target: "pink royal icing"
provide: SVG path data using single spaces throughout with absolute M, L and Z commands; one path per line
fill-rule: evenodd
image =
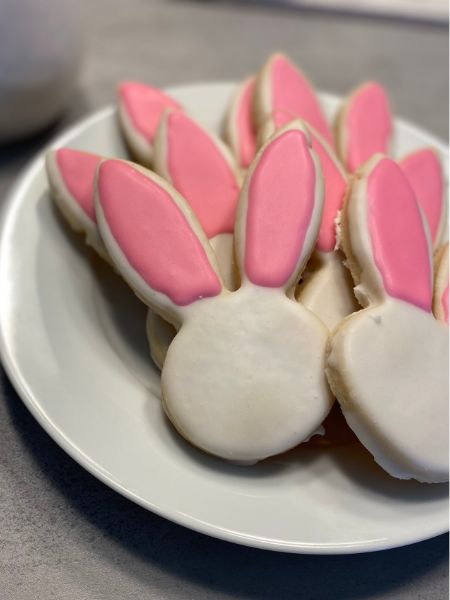
M 405 157 L 400 163 L 401 168 L 407 177 L 415 193 L 418 202 L 423 210 L 429 225 L 433 244 L 437 241 L 436 238 L 439 232 L 444 205 L 444 184 L 441 166 L 438 158 L 435 152 L 429 148 L 425 148 L 412 153 Z
M 444 292 L 441 300 L 444 313 L 445 320 L 448 325 L 449 321 L 449 285 L 448 283 Z
M 159 122 L 165 109 L 169 108 L 183 110 L 180 104 L 160 90 L 156 88 L 136 82 L 122 82 L 119 87 L 119 95 L 123 102 L 130 119 L 135 127 L 148 141 L 153 142 Z
M 318 251 L 329 252 L 333 251 L 336 245 L 336 229 L 335 220 L 337 215 L 343 204 L 347 183 L 345 178 L 333 159 L 330 155 L 329 151 L 315 135 L 311 132 L 312 146 L 318 156 L 321 164 L 324 181 L 324 205 L 317 244 Z
M 240 96 L 237 111 L 237 125 L 239 145 L 239 163 L 241 167 L 246 168 L 250 165 L 256 153 L 256 132 L 253 125 L 252 114 L 252 107 L 253 95 L 255 87 L 255 78 L 251 78 L 245 85 Z
M 245 252 L 245 270 L 249 280 L 258 285 L 269 287 L 281 287 L 287 283 L 294 271 L 300 256 L 313 213 L 315 198 L 315 169 L 305 134 L 298 130 L 290 130 L 274 139 L 266 148 L 254 171 L 249 184 Z
M 332 134 L 324 116 L 318 99 L 311 85 L 301 72 L 282 56 L 273 59 L 271 85 L 272 91 L 272 112 L 276 127 L 279 128 L 288 123 L 295 118 L 300 118 L 304 120 L 323 136 L 330 145 L 334 146 Z
M 391 296 L 413 304 L 426 311 L 431 311 L 432 295 L 432 270 L 429 247 L 420 212 L 412 189 L 398 165 L 391 159 L 383 158 L 376 165 L 368 177 L 367 186 L 368 222 L 375 262 L 381 274 L 386 291 Z
M 130 165 L 119 160 L 109 160 L 102 163 L 99 171 L 98 186 L 100 200 L 104 215 L 112 234 L 131 266 L 144 280 L 153 289 L 168 296 L 176 305 L 185 306 L 200 298 L 216 296 L 222 291 L 220 280 L 210 264 L 205 250 L 180 209 L 175 203 L 168 192 L 151 179 Z
M 66 188 L 85 213 L 92 221 L 96 222 L 94 206 L 94 181 L 97 167 L 102 159 L 100 156 L 85 152 L 66 148 L 61 148 L 56 151 L 56 160 L 61 176 L 64 181 Z
M 364 163 L 377 153 L 387 154 L 392 131 L 392 122 L 390 108 L 386 94 L 381 86 L 370 81 L 357 90 L 351 98 L 345 114 L 344 130 L 346 149 L 346 164 L 349 171 L 353 172 Z
M 189 204 L 199 220 L 207 236 L 211 238 L 220 233 L 233 233 L 237 204 L 239 197 L 240 189 L 236 176 L 228 162 L 212 138 L 198 125 L 191 119 L 181 112 L 173 112 L 168 115 L 167 122 L 167 165 L 170 177 L 174 186 L 184 197 Z

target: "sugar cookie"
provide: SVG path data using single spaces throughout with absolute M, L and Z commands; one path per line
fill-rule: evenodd
M 135 161 L 146 166 L 151 166 L 153 157 L 153 142 L 159 122 L 165 109 L 170 108 L 178 110 L 183 110 L 178 102 L 162 91 L 154 87 L 137 82 L 128 81 L 120 84 L 118 88 L 118 119 L 125 140 Z
M 165 113 L 160 122 L 154 142 L 154 171 L 165 178 L 185 199 L 199 220 L 216 254 L 222 279 L 226 287 L 231 290 L 236 289 L 236 273 L 234 257 L 233 232 L 240 189 L 240 180 L 237 174 L 237 167 L 228 150 L 220 140 L 186 115 L 169 109 Z M 147 335 L 149 340 L 151 354 L 157 365 L 161 367 L 169 345 L 175 334 L 175 330 L 157 321 L 162 317 L 150 316 L 147 321 Z
M 355 89 L 344 102 L 338 114 L 336 122 L 337 152 L 347 170 L 351 173 L 355 171 L 375 154 L 380 153 L 388 154 L 393 129 L 391 113 L 387 96 L 385 90 L 378 84 L 374 82 L 368 82 Z
M 348 179 L 343 168 L 332 149 L 320 135 L 309 127 L 312 140 L 312 146 L 319 158 L 323 174 L 325 191 L 324 196 L 324 208 L 316 248 L 306 269 L 302 281 L 297 289 L 296 296 L 298 300 L 320 317 L 327 327 L 331 330 L 346 316 L 359 309 L 353 290 L 351 276 L 343 261 L 344 257 L 336 247 L 336 220 L 342 207 L 347 187 Z
M 68 148 L 62 148 L 55 150 L 50 150 L 46 155 L 46 172 L 52 196 L 57 206 L 71 227 L 77 232 L 83 233 L 86 243 L 94 248 L 101 257 L 109 261 L 102 241 L 99 235 L 97 227 L 94 206 L 94 181 L 96 169 L 102 158 L 101 156 Z
M 340 404 L 347 422 L 378 463 L 394 477 L 429 482 L 448 481 L 448 329 L 431 314 L 433 268 L 428 231 L 411 187 L 399 166 L 390 159 L 377 154 L 357 173 L 343 213 L 341 241 L 356 285 L 355 292 L 365 309 L 346 318 L 332 334 L 329 342 L 326 372 L 331 387 Z
M 437 153 L 431 148 L 423 148 L 407 155 L 399 161 L 400 166 L 407 177 L 412 188 L 428 222 L 432 240 L 433 248 L 438 248 L 445 230 L 446 212 L 446 206 L 444 194 L 445 185 L 443 171 Z
M 435 273 L 433 297 L 433 311 L 435 318 L 449 325 L 449 244 L 448 242 L 435 254 Z
M 257 134 L 253 121 L 253 112 L 252 108 L 255 85 L 255 77 L 251 76 L 238 86 L 232 97 L 224 120 L 223 135 L 225 140 L 231 149 L 240 168 L 244 170 L 248 168 L 256 153 Z
M 318 98 L 312 86 L 305 76 L 285 55 L 277 53 L 271 56 L 265 64 L 258 75 L 256 81 L 253 102 L 255 124 L 260 128 L 270 120 L 273 124 L 275 130 L 296 118 L 300 118 L 310 125 L 333 147 L 334 143 L 331 131 L 323 112 Z
M 309 438 L 317 429 L 331 408 L 332 402 L 324 374 L 324 358 L 327 330 L 314 314 L 292 299 L 295 284 L 314 247 L 320 224 L 323 191 L 318 160 L 311 150 L 308 134 L 297 122 L 282 130 L 261 149 L 248 172 L 241 195 L 235 231 L 237 258 L 243 285 L 235 292 L 226 291 L 220 277 L 217 262 L 202 228 L 187 204 L 173 188 L 157 175 L 119 160 L 105 161 L 100 165 L 97 178 L 96 213 L 102 237 L 115 264 L 138 295 L 179 329 L 168 351 L 162 374 L 163 405 L 169 418 L 181 435 L 203 450 L 229 460 L 251 463 L 284 451 Z

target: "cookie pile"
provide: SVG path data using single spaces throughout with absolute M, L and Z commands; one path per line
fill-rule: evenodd
M 115 268 L 149 309 L 147 331 L 152 357 L 161 370 L 162 402 L 172 424 L 185 439 L 206 452 L 240 464 L 252 464 L 303 443 L 317 433 L 337 398 L 347 423 L 374 458 L 393 477 L 429 482 L 448 481 L 448 245 L 441 245 L 445 234 L 444 178 L 436 151 L 426 147 L 398 160 L 388 157 L 394 128 L 386 92 L 373 81 L 356 88 L 342 104 L 333 133 L 310 81 L 285 55 L 273 54 L 258 73 L 237 87 L 224 117 L 223 141 L 196 123 L 176 100 L 154 88 L 133 81 L 119 85 L 117 120 L 135 163 L 65 148 L 48 152 L 46 166 L 53 198 L 72 228 L 83 233 L 87 243 Z

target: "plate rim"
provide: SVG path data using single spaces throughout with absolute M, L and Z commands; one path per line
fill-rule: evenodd
M 0 360 L 7 376 L 19 397 L 42 428 L 72 459 L 107 486 L 142 507 L 177 524 L 208 536 L 241 545 L 268 550 L 300 554 L 331 555 L 352 554 L 377 551 L 405 546 L 436 537 L 448 531 L 448 524 L 421 535 L 399 537 L 375 541 L 324 543 L 290 542 L 250 535 L 213 525 L 186 514 L 167 511 L 161 506 L 143 498 L 123 486 L 103 470 L 101 466 L 87 455 L 69 438 L 58 427 L 46 413 L 29 387 L 9 346 L 2 308 L 3 302 L 0 294 Z M 14 215 L 19 206 L 23 190 L 27 189 L 29 183 L 43 167 L 45 151 L 63 145 L 66 141 L 97 122 L 113 114 L 117 108 L 111 104 L 79 118 L 70 126 L 57 134 L 34 155 L 20 171 L 10 189 L 6 192 L 0 212 L 0 266 L 3 262 L 5 254 L 2 250 L 7 242 L 10 229 L 14 222 Z M 448 148 L 443 140 L 418 126 L 402 118 L 395 117 L 395 122 L 412 133 L 426 139 L 428 144 L 435 146 L 448 161 Z M 206 81 L 167 87 L 165 92 L 172 93 L 189 88 L 204 86 L 231 86 L 237 83 L 232 81 Z M 335 100 L 342 100 L 342 96 L 320 91 L 319 96 Z M 3 265 L 0 271 L 0 279 Z

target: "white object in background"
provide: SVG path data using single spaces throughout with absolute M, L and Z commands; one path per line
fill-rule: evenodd
M 59 114 L 73 91 L 80 58 L 80 31 L 76 3 L 65 0 L 1 0 L 0 7 L 0 144 L 27 136 L 50 124 Z
M 447 23 L 449 18 L 449 6 L 447 0 L 330 0 L 261 0 L 268 4 L 273 3 L 296 6 L 303 8 L 322 10 L 329 10 L 346 13 L 363 14 L 381 17 L 391 17 L 427 21 L 438 23 Z

